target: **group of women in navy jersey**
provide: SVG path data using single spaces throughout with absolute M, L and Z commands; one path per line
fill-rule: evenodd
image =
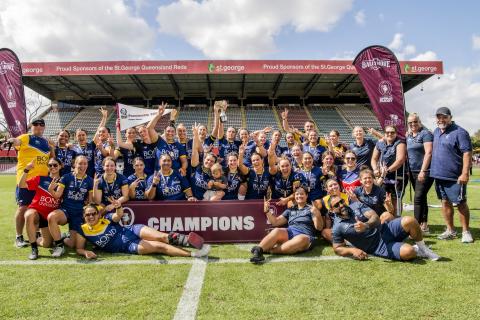
M 195 124 L 191 129 L 191 139 L 187 138 L 189 129 L 182 124 L 175 126 L 175 111 L 171 116 L 170 124 L 159 133 L 156 127 L 165 110 L 165 103 L 159 106 L 157 115 L 145 126 L 127 129 L 123 140 L 118 123 L 116 146 L 105 126 L 106 112 L 102 111 L 103 117 L 93 141 L 88 143 L 85 130 L 79 129 L 75 132 L 76 145 L 70 145 L 70 133 L 64 130 L 59 133 L 50 175 L 34 182 L 45 186 L 52 199 L 52 210 L 47 214 L 41 209 L 33 209 L 31 220 L 40 225 L 43 234 L 48 229 L 48 234 L 40 245 L 54 245 L 53 256 L 61 256 L 64 252 L 64 245 L 71 247 L 84 247 L 84 239 L 94 239 L 92 228 L 102 234 L 121 221 L 123 214 L 122 205 L 129 200 L 144 201 L 152 200 L 187 201 L 273 199 L 279 205 L 302 211 L 301 215 L 312 218 L 313 224 L 309 227 L 323 230 L 321 234 L 328 240 L 332 222 L 329 218 L 328 197 L 334 195 L 346 196 L 346 201 L 360 201 L 369 206 L 385 219 L 397 213 L 396 203 L 409 174 L 416 180 L 417 189 L 428 190 L 429 180 L 424 168 L 428 166 L 423 158 L 416 126 L 406 141 L 416 143 L 416 163 L 422 170 L 410 170 L 405 165 L 407 145 L 397 137 L 395 127 L 385 127 L 385 136 L 371 130 L 380 139 L 376 143 L 365 137 L 364 128 L 355 127 L 352 134 L 355 140 L 349 147 L 341 143 L 338 132 L 334 130 L 327 136 L 320 137 L 314 126 L 305 125 L 305 133 L 290 127 L 285 136 L 285 146 L 281 145 L 282 133 L 268 128 L 250 133 L 246 129 L 224 128 L 219 114 L 227 109 L 226 101 L 217 101 L 214 106 L 214 126 L 209 136 L 205 126 Z M 142 250 L 138 247 L 141 241 L 159 241 L 165 244 L 190 244 L 179 235 L 159 235 L 150 230 L 143 232 L 139 228 L 128 233 L 137 245 L 122 244 L 116 251 L 139 253 L 157 252 L 145 242 Z M 416 214 L 426 228 L 426 200 L 419 199 Z M 310 247 L 312 237 L 310 233 L 305 241 L 294 248 Z M 60 233 L 60 225 L 69 225 L 70 234 L 66 237 Z M 89 226 L 85 225 L 85 206 L 89 202 L 97 205 L 88 207 Z M 117 171 L 116 158 L 123 158 L 123 172 Z M 276 222 L 288 220 L 296 214 L 291 213 L 283 219 L 268 219 Z M 82 248 L 79 252 L 87 257 L 95 257 Z M 218 139 L 218 153 L 214 154 L 212 146 Z M 428 134 L 421 133 L 422 141 L 428 142 Z M 58 172 L 53 169 L 54 161 L 60 166 Z M 283 122 L 287 123 L 287 112 L 282 114 Z M 282 236 L 284 240 L 292 236 L 291 232 Z M 322 214 L 322 222 L 317 221 L 318 214 Z M 156 249 L 165 245 L 153 245 Z M 170 248 L 170 252 L 181 253 Z

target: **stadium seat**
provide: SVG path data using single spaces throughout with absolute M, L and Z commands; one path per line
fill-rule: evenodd
M 331 130 L 337 130 L 340 134 L 340 141 L 346 143 L 350 143 L 353 141 L 352 134 L 352 128 L 346 121 L 337 111 L 335 106 L 313 105 L 309 105 L 308 108 L 312 117 L 318 128 L 320 135 L 328 135 Z

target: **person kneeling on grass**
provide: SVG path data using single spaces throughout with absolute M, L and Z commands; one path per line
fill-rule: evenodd
M 295 205 L 291 208 L 286 210 L 279 216 L 275 216 L 270 210 L 270 205 L 269 200 L 264 200 L 264 211 L 270 223 L 275 227 L 288 224 L 287 228 L 275 228 L 266 236 L 262 240 L 259 245 L 252 248 L 252 256 L 250 260 L 253 263 L 262 263 L 265 259 L 262 253 L 285 254 L 292 254 L 308 250 L 312 245 L 315 235 L 315 229 L 321 231 L 323 227 L 323 220 L 319 211 L 313 206 L 307 204 L 308 193 L 302 185 L 295 190 Z
M 77 235 L 76 250 L 77 254 L 83 256 L 88 259 L 94 259 L 97 257 L 95 253 L 84 248 L 87 240 L 106 252 L 115 253 L 119 252 L 124 253 L 144 255 L 154 253 L 166 254 L 170 256 L 193 257 L 200 257 L 207 256 L 210 250 L 210 245 L 204 244 L 203 238 L 192 232 L 188 236 L 173 232 L 166 234 L 141 224 L 136 224 L 126 227 L 120 225 L 119 222 L 122 219 L 124 212 L 119 201 L 111 198 L 111 202 L 115 207 L 115 212 L 107 214 L 103 219 L 100 215 L 96 204 L 90 204 L 84 207 L 83 215 L 86 223 L 81 226 L 81 233 Z M 191 252 L 175 246 L 191 246 L 196 247 L 199 251 Z
M 372 254 L 387 259 L 405 261 L 412 260 L 417 257 L 428 258 L 435 261 L 441 258 L 424 244 L 422 232 L 418 223 L 413 217 L 409 216 L 402 217 L 380 224 L 380 219 L 376 213 L 367 206 L 360 202 L 353 202 L 348 206 L 341 197 L 334 195 L 328 201 L 335 220 L 332 232 L 333 238 L 333 248 L 336 254 L 343 256 L 352 256 L 357 259 L 362 260 L 368 258 L 367 254 Z M 409 236 L 417 243 L 413 246 L 403 242 Z M 345 241 L 347 241 L 354 247 L 346 247 Z

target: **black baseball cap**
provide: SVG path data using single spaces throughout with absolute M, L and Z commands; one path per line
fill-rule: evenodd
M 436 114 L 436 115 L 440 115 L 451 116 L 451 112 L 449 108 L 445 107 L 441 107 L 437 109 Z
M 45 123 L 44 119 L 37 119 L 33 121 L 32 124 L 33 125 L 45 125 Z

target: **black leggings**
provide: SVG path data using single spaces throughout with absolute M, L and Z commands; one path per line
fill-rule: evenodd
M 414 199 L 414 215 L 416 220 L 420 223 L 428 221 L 428 209 L 427 196 L 429 191 L 432 186 L 434 179 L 427 175 L 426 176 L 424 182 L 420 182 L 418 179 L 419 172 L 409 172 L 411 184 L 415 192 Z

